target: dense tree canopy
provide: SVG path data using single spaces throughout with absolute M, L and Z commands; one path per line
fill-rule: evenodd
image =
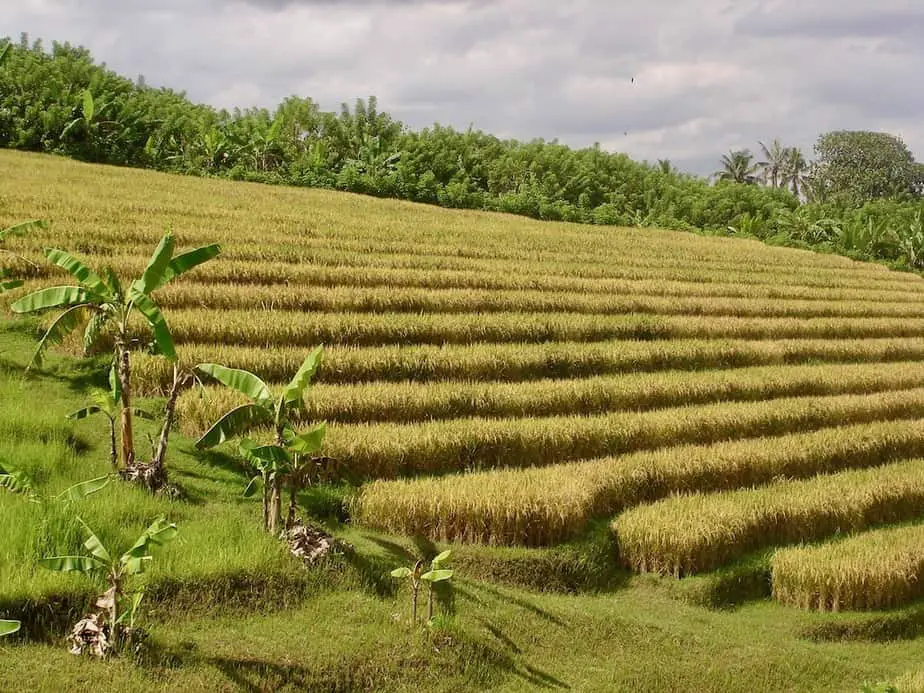
M 907 248 L 911 225 L 920 206 L 921 170 L 899 139 L 877 133 L 829 133 L 819 138 L 817 163 L 810 165 L 800 151 L 775 141 L 762 149 L 760 162 L 747 150 L 729 152 L 714 184 L 703 178 L 679 173 L 667 160 L 644 164 L 594 146 L 576 150 L 555 142 L 505 140 L 470 128 L 462 132 L 439 124 L 414 132 L 379 109 L 374 96 L 334 113 L 322 111 L 311 99 L 291 95 L 274 109 L 220 110 L 191 102 L 185 94 L 127 79 L 94 62 L 86 49 L 53 42 L 50 51 L 23 35 L 0 64 L 0 146 L 62 154 L 89 161 L 254 181 L 330 188 L 454 207 L 510 212 L 545 219 L 599 224 L 649 226 L 752 236 L 778 243 L 814 247 L 901 264 L 924 265 L 924 247 Z M 889 243 L 868 245 L 842 241 L 852 224 L 867 224 L 870 214 L 888 227 Z M 888 196 L 902 201 L 870 207 L 868 201 Z
M 833 198 L 841 197 L 853 202 L 862 202 L 887 197 L 906 197 L 919 192 L 921 180 L 920 169 L 910 151 L 900 138 L 886 133 L 861 131 L 833 131 L 821 136 L 815 146 L 817 171 L 824 193 Z

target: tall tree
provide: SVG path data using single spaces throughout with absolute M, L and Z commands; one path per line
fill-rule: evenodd
M 775 188 L 780 187 L 782 180 L 782 175 L 784 170 L 787 148 L 784 148 L 778 139 L 774 139 L 769 147 L 762 142 L 758 143 L 761 149 L 762 158 L 757 164 L 764 182 L 771 187 Z
M 913 155 L 901 139 L 888 133 L 864 131 L 835 131 L 821 135 L 815 146 L 819 184 L 823 186 L 829 195 L 848 200 L 856 204 L 879 198 L 894 197 L 914 193 L 917 184 L 918 170 Z
M 753 155 L 749 150 L 734 150 L 723 156 L 721 160 L 722 168 L 713 175 L 719 180 L 724 180 L 744 184 L 752 184 L 756 182 L 756 173 L 758 169 L 757 165 L 753 161 Z
M 792 192 L 796 197 L 802 197 L 805 193 L 805 187 L 809 173 L 809 166 L 801 150 L 797 147 L 789 147 L 784 149 L 780 182 Z

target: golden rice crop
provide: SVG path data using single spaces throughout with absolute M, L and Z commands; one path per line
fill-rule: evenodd
M 205 343 L 271 347 L 276 345 L 310 347 L 317 344 L 364 347 L 396 344 L 460 345 L 478 343 L 588 342 L 614 340 L 715 339 L 840 339 L 918 337 L 924 335 L 924 319 L 901 318 L 745 318 L 722 316 L 659 316 L 639 314 L 602 316 L 573 313 L 348 313 L 304 313 L 299 311 L 178 309 L 170 313 L 169 326 L 177 343 Z
M 712 570 L 751 551 L 770 546 L 821 539 L 833 535 L 858 531 L 880 524 L 899 522 L 924 516 L 924 459 L 915 459 L 869 469 L 847 471 L 806 480 L 778 482 L 762 488 L 680 496 L 633 508 L 620 515 L 612 524 L 621 561 L 638 572 L 656 572 L 678 576 Z
M 688 443 L 707 443 L 734 438 L 791 433 L 825 426 L 924 416 L 924 388 L 866 395 L 791 398 L 745 403 L 724 403 L 666 409 L 640 413 L 617 413 L 586 417 L 554 417 L 515 419 L 468 418 L 410 424 L 378 424 L 330 425 L 325 442 L 325 454 L 338 460 L 354 477 L 369 479 L 445 473 L 488 468 L 542 466 L 570 460 L 616 455 L 638 450 Z
M 318 384 L 311 389 L 306 404 L 305 419 L 348 423 L 381 422 L 407 422 L 468 417 L 514 417 L 599 414 L 619 410 L 645 411 L 658 408 L 728 401 L 749 401 L 783 397 L 870 393 L 913 388 L 924 382 L 924 362 L 901 362 L 871 367 L 866 364 L 839 364 L 759 367 L 691 372 L 673 371 L 573 379 L 545 379 L 515 383 L 493 382 L 376 382 L 342 385 Z M 187 391 L 180 396 L 177 409 L 184 431 L 197 437 L 225 411 L 245 401 L 233 389 L 211 386 Z
M 213 296 L 217 306 L 222 304 L 222 296 L 233 296 L 247 285 L 263 285 L 253 291 L 279 290 L 279 284 L 291 284 L 303 289 L 342 286 L 373 288 L 384 287 L 510 291 L 531 291 L 537 295 L 548 296 L 552 292 L 579 294 L 609 294 L 605 299 L 587 297 L 588 300 L 612 300 L 629 296 L 668 296 L 689 299 L 713 297 L 810 301 L 820 306 L 845 302 L 872 303 L 923 303 L 924 294 L 910 290 L 879 290 L 867 286 L 857 289 L 830 289 L 822 293 L 818 288 L 775 281 L 769 284 L 729 283 L 727 274 L 691 281 L 668 280 L 656 273 L 646 279 L 588 279 L 547 274 L 544 267 L 527 273 L 522 266 L 515 271 L 496 272 L 358 266 L 236 261 L 223 257 L 220 262 L 209 263 L 196 269 L 192 274 L 158 293 L 167 298 L 173 290 L 188 295 L 194 290 L 183 291 L 179 288 L 193 282 L 204 290 L 203 284 L 221 284 L 226 291 L 229 284 L 235 284 L 235 292 Z M 136 255 L 101 256 L 97 254 L 87 259 L 92 265 L 108 265 L 124 276 L 138 276 L 144 271 L 145 259 Z M 16 268 L 17 276 L 48 276 L 57 270 L 44 264 L 33 266 L 20 262 Z M 192 299 L 198 304 L 205 304 L 205 300 Z
M 724 442 L 708 445 L 669 447 L 622 456 L 523 469 L 504 469 L 427 478 L 375 481 L 364 486 L 353 507 L 353 520 L 391 533 L 426 536 L 433 540 L 542 546 L 568 539 L 584 531 L 590 518 L 611 516 L 633 506 L 683 492 L 726 490 L 767 483 L 779 478 L 806 478 L 817 474 L 878 465 L 888 461 L 924 455 L 924 420 L 838 426 L 805 433 Z
M 367 287 L 275 285 L 243 285 L 232 287 L 216 283 L 184 282 L 168 286 L 158 292 L 158 302 L 164 307 L 183 309 L 199 306 L 211 310 L 265 309 L 332 312 L 375 312 L 454 313 L 477 312 L 539 312 L 612 315 L 636 313 L 685 316 L 702 315 L 748 317 L 917 317 L 924 317 L 924 303 L 871 301 L 835 301 L 706 297 L 589 294 L 522 290 L 505 291 L 482 289 L 438 289 L 415 287 Z
M 263 246 L 288 245 L 294 249 L 331 248 L 359 253 L 375 253 L 446 256 L 541 262 L 601 262 L 601 253 L 579 253 L 575 248 L 590 242 L 605 255 L 615 255 L 654 264 L 665 258 L 683 258 L 693 262 L 738 261 L 750 265 L 797 267 L 809 266 L 824 269 L 885 272 L 882 266 L 860 264 L 841 256 L 784 250 L 761 244 L 663 231 L 642 235 L 635 230 L 615 232 L 594 227 L 558 225 L 553 233 L 528 222 L 522 228 L 527 232 L 516 237 L 484 230 L 484 222 L 466 229 L 465 233 L 446 235 L 444 230 L 416 229 L 413 241 L 409 241 L 406 225 L 383 232 L 381 228 L 370 229 L 366 223 L 346 228 L 309 228 L 302 219 L 276 214 L 273 224 L 260 230 L 260 239 Z M 157 240 L 157 230 L 142 226 L 111 228 L 99 227 L 90 241 L 106 248 L 132 247 Z M 184 229 L 178 233 L 185 242 L 201 244 L 212 241 L 216 231 L 200 227 Z M 258 248 L 251 234 L 234 237 L 236 248 Z M 233 224 L 236 215 L 222 208 L 217 217 Z M 64 237 L 75 241 L 90 239 L 65 232 Z M 155 205 L 165 215 L 181 211 Z M 51 238 L 52 233 L 34 236 L 39 242 Z M 487 221 L 482 214 L 477 221 Z
M 401 254 L 526 261 L 539 263 L 604 264 L 607 257 L 617 257 L 640 266 L 660 266 L 667 261 L 678 263 L 734 263 L 747 267 L 779 267 L 785 271 L 808 267 L 824 270 L 885 274 L 884 268 L 852 262 L 843 257 L 785 251 L 759 244 L 719 238 L 694 238 L 687 234 L 664 232 L 645 234 L 624 230 L 614 233 L 612 229 L 604 231 L 592 227 L 559 225 L 553 234 L 535 223 L 516 224 L 524 233 L 514 235 L 498 233 L 482 222 L 464 234 L 448 235 L 422 229 L 409 241 L 406 226 L 392 226 L 389 233 L 383 233 L 380 224 L 363 223 L 345 228 L 341 219 L 334 230 L 311 223 L 317 213 L 299 219 L 289 212 L 268 214 L 262 218 L 269 223 L 260 229 L 260 243 L 255 243 L 249 227 L 234 235 L 223 229 L 242 225 L 242 210 L 219 206 L 206 215 L 178 205 L 161 203 L 146 203 L 152 215 L 171 217 L 182 214 L 187 219 L 176 231 L 184 242 L 199 244 L 216 240 L 235 240 L 232 252 L 244 253 L 246 247 L 252 254 L 242 259 L 268 259 L 263 250 L 286 247 L 295 252 L 324 248 L 359 254 Z M 135 212 L 132 224 L 113 225 L 110 219 L 94 226 L 94 234 L 90 236 L 71 225 L 53 235 L 49 233 L 34 236 L 37 243 L 53 238 L 93 243 L 102 248 L 133 247 L 156 240 L 157 229 L 137 223 L 145 210 L 126 205 Z M 207 223 L 189 227 L 190 217 L 204 217 Z M 586 246 L 599 251 L 582 253 L 575 250 Z M 83 223 L 93 222 L 87 214 Z M 443 218 L 441 226 L 452 220 Z
M 855 270 L 822 271 L 813 267 L 798 268 L 784 266 L 769 268 L 759 262 L 749 268 L 739 261 L 721 264 L 691 263 L 689 258 L 681 257 L 676 262 L 652 266 L 632 263 L 621 256 L 601 266 L 577 262 L 535 262 L 500 259 L 472 259 L 455 255 L 437 256 L 380 253 L 375 254 L 325 248 L 302 251 L 282 245 L 260 245 L 252 252 L 242 250 L 232 243 L 223 246 L 222 261 L 258 266 L 264 263 L 340 267 L 436 271 L 474 271 L 484 274 L 541 274 L 549 277 L 588 280 L 674 281 L 777 286 L 782 284 L 816 288 L 924 293 L 924 282 L 914 275 L 886 273 L 859 264 Z M 84 239 L 66 247 L 80 254 L 93 266 L 114 262 L 128 250 Z M 36 240 L 32 239 L 11 247 L 34 259 L 38 258 Z M 50 268 L 40 265 L 27 276 L 47 276 Z M 250 269 L 247 274 L 267 280 L 260 269 Z M 191 244 L 189 240 L 179 237 L 180 244 Z M 210 240 L 222 239 L 219 233 Z
M 542 250 L 571 254 L 584 243 L 615 257 L 627 254 L 646 255 L 672 253 L 685 258 L 722 257 L 767 263 L 802 264 L 819 267 L 865 267 L 842 257 L 768 246 L 752 240 L 694 236 L 690 234 L 642 228 L 617 229 L 542 222 L 506 215 L 490 215 L 466 210 L 450 211 L 398 201 L 385 201 L 321 191 L 185 178 L 135 170 L 90 168 L 77 163 L 8 152 L 0 162 L 5 196 L 2 217 L 5 222 L 38 215 L 54 220 L 56 237 L 77 241 L 99 234 L 119 238 L 137 232 L 139 242 L 154 243 L 165 225 L 173 228 L 184 242 L 196 243 L 259 237 L 265 244 L 280 244 L 293 239 L 377 239 L 383 242 L 408 241 L 408 229 L 413 229 L 414 240 L 426 244 L 440 243 L 454 253 L 465 247 L 531 251 Z M 119 196 L 99 196 L 100 185 L 119 191 Z
M 769 341 L 723 340 L 666 340 L 646 342 L 601 342 L 593 343 L 555 342 L 544 344 L 481 344 L 458 346 L 439 346 L 331 347 L 325 351 L 325 364 L 318 375 L 318 382 L 340 384 L 379 380 L 385 381 L 486 380 L 521 381 L 542 378 L 571 378 L 614 373 L 649 372 L 660 370 L 699 370 L 777 364 L 790 364 L 808 361 L 877 363 L 924 359 L 924 343 L 916 339 L 823 340 L 781 340 Z M 254 372 L 267 381 L 285 382 L 299 367 L 307 354 L 305 348 L 278 346 L 269 349 L 212 344 L 188 344 L 179 346 L 179 356 L 186 363 L 214 362 Z M 160 393 L 171 378 L 169 364 L 158 358 L 138 353 L 133 364 L 135 383 L 143 393 Z
M 924 667 L 906 672 L 898 677 L 895 681 L 895 686 L 897 689 L 898 693 L 924 693 Z
M 778 550 L 771 559 L 773 595 L 780 602 L 806 608 L 832 611 L 889 608 L 898 606 L 924 596 L 924 523 L 870 531 L 840 541 L 814 546 L 804 546 Z

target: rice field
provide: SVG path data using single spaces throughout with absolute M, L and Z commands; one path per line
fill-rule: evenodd
M 595 520 L 611 520 L 615 552 L 633 569 L 677 575 L 712 570 L 752 552 L 812 540 L 812 546 L 782 548 L 773 558 L 776 596 L 785 603 L 827 609 L 888 606 L 921 596 L 899 586 L 914 562 L 902 547 L 920 540 L 913 530 L 877 527 L 924 517 L 924 278 L 836 256 L 768 246 L 755 241 L 637 228 L 587 227 L 436 208 L 319 191 L 197 180 L 10 154 L 0 157 L 0 228 L 26 218 L 50 219 L 50 229 L 9 245 L 34 262 L 45 245 L 62 246 L 96 267 L 110 266 L 126 278 L 138 276 L 165 227 L 174 231 L 181 247 L 220 242 L 222 255 L 157 293 L 185 364 L 213 362 L 253 371 L 272 385 L 288 381 L 312 346 L 326 345 L 324 360 L 303 418 L 330 422 L 325 452 L 358 487 L 349 505 L 354 522 L 377 529 L 438 540 L 542 547 L 580 537 Z M 239 398 L 210 386 L 185 392 L 178 403 L 182 431 L 195 437 Z M 139 351 L 132 376 L 140 394 L 161 395 L 171 378 L 165 361 Z M 32 288 L 63 280 L 58 269 L 19 262 L 14 268 Z M 876 585 L 861 600 L 856 585 Z
M 817 546 L 801 546 L 777 551 L 772 559 L 773 594 L 778 601 L 800 607 L 831 611 L 887 608 L 900 605 L 924 595 L 924 523 L 867 532 L 839 541 Z
M 681 576 L 712 570 L 752 551 L 777 545 L 816 540 L 831 536 L 859 531 L 882 524 L 905 521 L 918 517 L 924 504 L 924 459 L 914 459 L 873 468 L 819 476 L 806 480 L 776 482 L 766 486 L 704 495 L 696 494 L 682 495 L 628 510 L 614 520 L 613 526 L 622 562 L 641 572 L 658 572 Z

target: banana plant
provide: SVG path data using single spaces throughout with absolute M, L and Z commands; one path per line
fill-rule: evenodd
M 248 462 L 255 472 L 244 491 L 245 497 L 250 497 L 255 491 L 258 483 L 262 482 L 264 493 L 263 513 L 265 530 L 274 532 L 281 515 L 281 488 L 275 495 L 272 490 L 274 484 L 289 487 L 289 505 L 284 528 L 289 531 L 296 522 L 297 498 L 302 489 L 309 484 L 317 468 L 312 454 L 320 450 L 326 430 L 326 424 L 322 423 L 302 434 L 296 434 L 290 427 L 283 431 L 283 444 L 260 445 L 251 439 L 243 439 L 239 445 L 239 453 Z
M 110 385 L 109 391 L 101 390 L 95 390 L 91 392 L 90 396 L 93 403 L 69 414 L 68 418 L 75 420 L 80 420 L 96 414 L 102 414 L 109 420 L 110 444 L 110 462 L 115 470 L 118 466 L 118 455 L 116 422 L 120 414 L 120 409 L 122 393 L 119 379 L 114 364 L 110 371 L 109 381 Z M 133 406 L 130 411 L 134 417 L 146 420 L 153 420 L 154 418 L 149 412 Z
M 107 129 L 111 132 L 116 131 L 121 127 L 127 127 L 126 123 L 121 124 L 113 120 L 105 120 L 104 116 L 115 103 L 112 101 L 105 103 L 97 99 L 89 89 L 84 89 L 81 94 L 80 114 L 69 121 L 62 130 L 59 137 L 60 141 L 66 141 L 68 137 L 75 133 L 81 132 L 85 134 L 87 144 L 92 148 L 100 144 Z
M 420 580 L 426 582 L 428 587 L 427 616 L 428 623 L 433 617 L 434 595 L 434 584 L 450 580 L 453 577 L 454 571 L 450 569 L 446 569 L 441 566 L 451 557 L 451 550 L 446 550 L 438 555 L 432 560 L 430 570 L 420 576 Z
M 8 238 L 23 235 L 29 231 L 35 229 L 45 229 L 48 225 L 46 221 L 40 220 L 31 220 L 0 230 L 0 246 Z M 21 280 L 9 279 L 6 269 L 0 268 L 0 294 L 20 287 L 24 284 Z M 0 247 L 0 253 L 16 258 L 20 260 L 25 260 L 22 257 Z
M 3 65 L 9 57 L 11 49 L 11 42 L 8 40 L 0 51 L 0 65 Z
M 446 550 L 432 559 L 429 571 L 424 572 L 424 561 L 420 560 L 416 561 L 413 567 L 400 567 L 391 571 L 391 576 L 398 579 L 405 579 L 409 580 L 412 593 L 412 623 L 416 625 L 420 588 L 422 583 L 426 583 L 428 588 L 427 613 L 427 623 L 433 619 L 434 593 L 434 585 L 451 579 L 455 571 L 443 567 L 444 563 L 448 561 L 451 556 L 451 550 Z
M 106 612 L 109 628 L 109 641 L 114 651 L 118 652 L 121 641 L 121 631 L 127 625 L 132 630 L 144 593 L 144 586 L 139 586 L 128 593 L 126 584 L 134 577 L 145 572 L 153 559 L 153 551 L 176 538 L 178 530 L 175 524 L 167 522 L 164 517 L 159 517 L 144 531 L 130 548 L 116 558 L 83 520 L 78 517 L 87 534 L 84 547 L 91 555 L 69 555 L 44 558 L 39 561 L 40 565 L 50 570 L 61 572 L 76 572 L 95 578 L 103 575 L 108 587 L 95 601 L 95 606 Z
M 27 473 L 11 463 L 0 460 L 0 488 L 5 488 L 11 492 L 21 494 L 34 502 L 42 502 L 49 499 L 42 496 L 36 491 L 34 483 Z M 56 496 L 51 496 L 51 500 L 62 501 L 66 500 L 75 501 L 93 494 L 103 489 L 109 482 L 109 475 L 75 484 Z M 21 623 L 17 620 L 0 619 L 0 637 L 14 634 L 20 630 Z
M 47 497 L 40 494 L 36 489 L 35 483 L 26 472 L 10 462 L 0 459 L 0 488 L 5 488 L 10 492 L 22 495 L 34 502 L 43 502 L 48 500 L 61 501 L 76 501 L 98 492 L 107 486 L 110 480 L 109 474 L 72 485 L 57 495 Z
M 398 579 L 408 579 L 412 593 L 412 624 L 417 625 L 417 613 L 422 573 L 424 564 L 422 560 L 418 560 L 412 568 L 405 566 L 397 568 L 391 571 L 391 576 Z
M 305 412 L 305 394 L 320 364 L 323 347 L 318 347 L 310 353 L 289 384 L 276 397 L 259 377 L 250 372 L 210 363 L 200 364 L 196 370 L 247 396 L 252 401 L 226 412 L 196 443 L 196 448 L 207 449 L 243 435 L 256 428 L 271 426 L 274 433 L 274 442 L 265 446 L 244 437 L 239 446 L 240 453 L 256 472 L 244 494 L 252 494 L 258 482 L 263 481 L 263 504 L 264 528 L 275 535 L 281 522 L 281 507 L 283 487 L 288 483 L 290 487 L 290 520 L 294 518 L 294 507 L 298 491 L 309 480 L 311 467 L 310 456 L 321 448 L 327 425 L 322 422 L 303 434 L 296 433 L 292 424 L 297 414 Z
M 12 304 L 10 309 L 19 314 L 38 313 L 54 309 L 65 309 L 53 321 L 41 339 L 29 368 L 39 367 L 49 346 L 61 343 L 67 335 L 84 325 L 84 346 L 86 351 L 97 343 L 104 328 L 113 324 L 115 333 L 114 347 L 116 367 L 121 389 L 120 427 L 121 431 L 121 464 L 129 468 L 134 461 L 130 368 L 130 318 L 137 312 L 145 319 L 151 330 L 157 351 L 171 362 L 177 360 L 172 336 L 163 315 L 151 294 L 174 278 L 217 256 L 221 249 L 216 243 L 174 256 L 175 237 L 167 232 L 157 247 L 142 276 L 134 281 L 124 291 L 118 277 L 108 267 L 101 276 L 62 249 L 45 249 L 44 254 L 53 263 L 69 272 L 78 281 L 76 285 L 51 287 L 31 293 Z

